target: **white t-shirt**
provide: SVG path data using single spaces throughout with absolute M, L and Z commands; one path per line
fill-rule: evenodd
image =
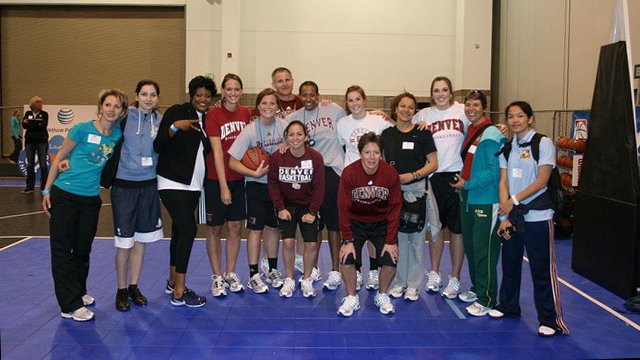
M 438 167 L 437 172 L 460 172 L 463 166 L 463 162 L 460 154 L 468 127 L 471 123 L 466 117 L 464 113 L 464 105 L 454 101 L 454 104 L 445 110 L 440 110 L 435 107 L 431 107 L 420 110 L 413 118 L 413 123 L 417 123 L 423 121 L 427 123 L 432 134 L 437 149 Z
M 352 114 L 343 118 L 338 121 L 338 138 L 340 145 L 345 146 L 345 159 L 344 166 L 346 166 L 361 158 L 358 149 L 358 143 L 362 135 L 363 135 L 369 132 L 373 132 L 379 135 L 386 129 L 394 125 L 391 122 L 387 121 L 381 116 L 367 113 L 362 119 L 354 119 Z

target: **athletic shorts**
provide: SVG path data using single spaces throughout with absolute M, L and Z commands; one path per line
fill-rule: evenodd
M 246 187 L 246 199 L 247 219 L 246 228 L 250 230 L 262 231 L 265 225 L 274 228 L 278 228 L 278 222 L 277 213 L 269 194 L 267 184 L 264 184 L 251 181 L 247 181 L 245 185 Z
M 339 222 L 337 204 L 337 200 L 340 177 L 337 174 L 331 167 L 325 167 L 325 190 L 323 203 L 319 211 L 319 230 L 322 230 L 326 226 L 329 231 L 334 231 L 339 232 Z
M 245 185 L 243 180 L 229 181 L 227 182 L 231 195 L 231 204 L 227 205 L 221 201 L 220 190 L 220 184 L 218 180 L 205 179 L 205 186 L 206 224 L 210 226 L 221 226 L 227 221 L 241 221 L 246 219 Z
M 458 193 L 455 188 L 451 187 L 450 184 L 453 175 L 458 173 L 450 172 L 444 172 L 442 173 L 435 173 L 430 179 L 430 181 L 437 205 L 439 213 L 440 220 L 442 224 L 442 228 L 448 228 L 450 232 L 457 234 L 462 234 L 462 229 L 460 215 L 460 198 Z
M 148 243 L 153 242 L 163 237 L 162 221 L 161 217 L 159 196 L 157 182 L 147 186 L 136 188 L 121 187 L 113 185 L 111 189 L 111 198 L 113 217 L 115 246 L 119 248 L 132 248 L 135 242 Z
M 291 215 L 291 219 L 290 221 L 279 219 L 279 226 L 282 233 L 282 239 L 296 238 L 296 226 L 299 226 L 302 237 L 305 243 L 317 242 L 318 226 L 318 221 L 317 217 L 312 224 L 302 222 L 302 216 L 309 212 L 308 207 L 305 205 L 289 204 L 284 205 Z
M 376 259 L 382 259 L 381 265 L 386 266 L 397 267 L 387 252 L 384 257 L 381 257 L 382 250 L 385 244 L 387 233 L 387 228 L 388 222 L 385 220 L 378 222 L 368 222 L 352 221 L 352 231 L 354 238 L 354 244 L 356 257 L 355 261 L 350 255 L 343 264 L 350 265 L 362 266 L 362 256 L 361 258 L 362 249 L 367 240 L 373 244 L 376 250 Z

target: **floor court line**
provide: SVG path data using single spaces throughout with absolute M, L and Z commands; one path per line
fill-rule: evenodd
M 4 216 L 0 217 L 0 220 L 3 220 L 15 218 L 28 216 L 42 214 L 45 212 L 43 211 L 35 211 L 37 212 L 32 212 L 17 214 Z M 105 206 L 111 206 L 111 203 L 106 203 L 101 205 L 104 207 Z
M 558 277 L 558 281 L 581 296 L 608 312 L 612 315 L 624 322 L 638 331 L 640 331 L 640 325 L 626 317 L 621 314 L 610 307 L 604 304 L 598 300 L 589 295 L 585 292 L 570 283 L 562 278 Z M 527 262 L 529 262 L 529 258 L 523 255 L 523 259 Z
M 2 248 L 0 248 L 0 252 L 10 248 L 14 246 L 22 243 L 26 241 L 31 239 L 32 237 L 30 236 L 28 237 L 26 237 L 14 243 L 8 245 Z M 16 237 L 18 237 L 17 235 Z

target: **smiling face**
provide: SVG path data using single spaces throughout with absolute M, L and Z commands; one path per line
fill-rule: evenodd
M 365 113 L 366 100 L 363 97 L 359 91 L 352 91 L 347 94 L 346 99 L 347 106 L 350 112 L 356 117 Z
M 416 104 L 414 100 L 408 97 L 403 97 L 398 103 L 396 107 L 395 112 L 397 116 L 397 121 L 402 122 L 409 123 L 411 122 L 416 110 Z
M 293 83 L 294 85 L 293 79 L 291 75 L 288 71 L 279 71 L 273 76 L 272 80 L 272 84 L 273 88 L 277 91 L 278 97 L 284 100 L 288 100 L 292 94 L 293 88 Z
M 318 106 L 318 102 L 319 98 L 318 94 L 313 85 L 306 85 L 302 87 L 299 96 L 302 102 L 304 107 L 307 111 L 312 111 Z
M 484 108 L 480 99 L 468 99 L 465 101 L 464 108 L 465 114 L 470 121 L 474 124 L 482 120 L 484 112 Z
M 226 103 L 236 105 L 239 101 L 242 94 L 242 87 L 240 83 L 236 80 L 232 79 L 228 79 L 224 84 L 222 89 L 224 101 Z
M 159 98 L 156 87 L 150 84 L 148 84 L 141 87 L 140 91 L 136 95 L 136 100 L 138 103 L 138 107 L 145 112 L 153 111 L 157 106 L 159 101 Z
M 507 110 L 507 124 L 510 130 L 520 138 L 528 132 L 533 121 L 533 117 L 529 117 L 522 109 L 522 108 L 516 105 L 512 105 Z
M 202 113 L 206 112 L 209 108 L 211 104 L 212 100 L 212 92 L 204 87 L 198 87 L 194 95 L 191 99 L 191 103 L 197 111 Z
M 453 96 L 451 92 L 451 89 L 446 80 L 439 80 L 434 82 L 431 91 L 431 96 L 433 100 L 436 107 L 440 110 L 445 110 L 452 105 L 452 100 Z
M 100 119 L 110 122 L 114 122 L 121 118 L 125 110 L 122 106 L 121 102 L 114 96 L 110 95 L 105 98 L 100 107 Z
M 265 95 L 260 101 L 258 105 L 258 109 L 260 116 L 262 120 L 270 120 L 274 118 L 278 110 L 277 99 L 275 95 Z
M 381 150 L 377 143 L 373 142 L 369 142 L 363 147 L 361 153 L 360 151 L 361 160 L 364 170 L 369 174 L 375 173 L 380 163 L 382 157 Z
M 305 142 L 307 138 L 304 127 L 300 124 L 296 123 L 289 126 L 287 130 L 286 136 L 286 140 L 290 147 L 295 150 L 303 148 L 305 146 Z

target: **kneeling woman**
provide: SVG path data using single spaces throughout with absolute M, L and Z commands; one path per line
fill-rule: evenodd
M 317 215 L 324 198 L 324 162 L 321 154 L 306 146 L 307 130 L 302 122 L 294 120 L 285 129 L 284 133 L 286 143 L 290 148 L 283 154 L 277 151 L 273 153 L 270 162 L 268 176 L 268 189 L 280 221 L 279 226 L 282 232 L 283 242 L 283 254 L 286 278 L 280 292 L 280 297 L 290 297 L 295 290 L 295 282 L 293 278 L 295 254 L 294 250 L 296 242 L 295 235 L 298 224 L 304 241 L 304 253 L 303 258 L 304 272 L 301 284 L 304 297 L 314 297 L 316 294 L 311 276 L 312 268 L 317 256 L 317 240 L 318 228 Z
M 344 169 L 339 185 L 338 206 L 342 243 L 340 251 L 340 270 L 348 293 L 338 310 L 338 314 L 347 317 L 360 308 L 359 300 L 356 290 L 356 274 L 355 265 L 361 265 L 361 250 L 367 240 L 373 243 L 381 266 L 379 289 L 374 301 L 382 314 L 394 313 L 395 309 L 387 293 L 389 286 L 395 275 L 398 255 L 397 237 L 402 201 L 399 175 L 392 166 L 382 161 L 383 146 L 381 137 L 370 131 L 362 136 L 357 144 L 360 155 L 360 161 L 353 162 Z
M 60 316 L 78 321 L 85 321 L 94 319 L 94 313 L 85 307 L 94 303 L 94 299 L 87 294 L 86 283 L 89 271 L 91 246 L 96 232 L 99 213 L 102 204 L 100 196 L 100 175 L 105 164 L 122 134 L 120 128 L 113 125 L 126 114 L 128 103 L 127 97 L 121 90 L 104 90 L 99 96 L 98 113 L 97 119 L 75 125 L 69 132 L 57 154 L 53 164 L 44 189 L 42 205 L 46 214 L 50 219 L 50 235 L 52 268 L 56 297 L 62 312 Z M 69 170 L 59 174 L 58 168 L 59 162 L 69 158 Z

